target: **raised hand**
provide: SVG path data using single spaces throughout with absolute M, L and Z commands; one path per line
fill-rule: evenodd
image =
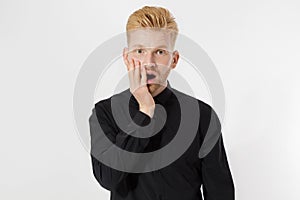
M 148 89 L 147 84 L 147 76 L 145 67 L 137 60 L 135 60 L 132 58 L 128 59 L 128 54 L 124 54 L 124 61 L 127 67 L 130 85 L 130 91 L 134 96 L 138 102 L 139 104 L 139 110 L 145 113 L 151 117 L 152 119 L 154 112 L 155 106 L 155 102 L 151 94 Z

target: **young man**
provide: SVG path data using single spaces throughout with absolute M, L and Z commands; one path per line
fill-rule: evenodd
M 203 187 L 203 195 L 205 200 L 234 200 L 234 185 L 227 159 L 221 133 L 220 123 L 213 109 L 207 104 L 172 88 L 167 78 L 171 70 L 175 68 L 178 62 L 179 52 L 174 50 L 175 43 L 178 32 L 178 28 L 173 16 L 165 8 L 145 6 L 131 14 L 127 23 L 127 39 L 128 47 L 123 49 L 123 57 L 128 73 L 130 88 L 109 98 L 102 100 L 95 104 L 92 115 L 89 119 L 91 135 L 91 157 L 94 176 L 101 186 L 111 191 L 111 200 L 202 200 L 201 187 Z M 152 170 L 154 165 L 150 165 L 151 159 L 142 159 L 128 160 L 122 153 L 108 154 L 115 146 L 128 152 L 141 153 L 153 152 L 166 146 L 175 138 L 183 119 L 182 105 L 178 102 L 189 102 L 189 98 L 196 101 L 201 116 L 196 124 L 198 129 L 189 147 L 183 152 L 181 156 L 163 167 L 157 167 L 164 159 L 156 165 L 157 170 Z M 211 127 L 213 131 L 220 133 L 217 141 L 209 153 L 204 158 L 199 158 L 199 150 Z M 117 163 L 122 166 L 127 166 L 126 171 L 118 170 L 113 163 Z M 107 138 L 111 141 L 112 145 L 108 146 L 101 143 Z M 157 111 L 160 105 L 165 111 L 165 117 Z M 154 130 L 164 118 L 164 123 L 158 130 Z M 192 128 L 185 131 L 186 137 L 192 133 Z M 105 163 L 101 161 L 105 155 L 110 160 Z M 180 142 L 174 150 L 182 148 Z M 211 119 L 215 119 L 215 124 L 212 126 Z M 130 111 L 126 119 L 126 109 Z M 122 122 L 125 129 L 118 126 Z M 193 121 L 188 117 L 183 120 Z M 105 137 L 101 136 L 100 132 L 104 133 Z M 147 172 L 141 172 L 143 168 Z M 171 155 L 167 154 L 166 159 Z

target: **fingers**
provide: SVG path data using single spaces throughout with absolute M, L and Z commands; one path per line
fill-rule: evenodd
M 126 60 L 125 63 L 127 66 L 127 70 L 129 71 L 134 70 L 134 65 L 132 57 L 131 59 L 128 59 L 128 55 L 125 60 Z
M 128 65 L 127 64 L 128 68 L 128 74 L 131 88 L 133 89 L 134 84 L 135 86 L 134 70 L 134 66 L 132 58 L 131 60 L 128 61 L 127 59 Z
M 128 54 L 128 48 L 124 48 L 123 51 L 123 60 L 126 66 L 128 71 L 129 71 L 129 67 Z
M 141 69 L 141 85 L 143 86 L 147 84 L 147 77 L 145 67 L 144 65 L 140 65 Z
M 124 60 L 126 65 L 127 65 L 129 79 L 130 85 L 130 89 L 131 91 L 135 91 L 136 90 L 142 86 L 146 85 L 146 73 L 145 69 L 141 69 L 141 62 L 132 58 L 130 59 L 129 60 L 127 56 L 124 56 Z
M 135 82 L 139 87 L 140 83 L 141 76 L 140 73 L 140 68 L 139 61 L 135 60 L 134 61 L 134 76 Z

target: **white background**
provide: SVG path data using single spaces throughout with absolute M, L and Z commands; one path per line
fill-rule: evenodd
M 299 200 L 300 139 L 298 127 L 300 108 L 299 104 L 300 100 L 299 58 L 300 48 L 300 1 L 257 0 L 245 1 L 240 0 L 216 1 L 146 1 L 128 0 L 118 1 L 114 0 L 106 1 L 61 0 L 43 1 L 38 0 L 18 1 L 1 0 L 0 5 L 0 47 L 1 127 L 0 154 L 1 160 L 0 169 L 0 199 L 50 199 L 109 199 L 109 192 L 99 186 L 92 174 L 90 158 L 88 152 L 84 149 L 74 125 L 72 101 L 76 78 L 83 63 L 90 53 L 103 42 L 124 31 L 128 16 L 135 10 L 145 5 L 160 5 L 169 9 L 174 15 L 178 23 L 180 32 L 197 42 L 208 54 L 218 69 L 225 88 L 226 100 L 226 115 L 223 125 L 224 140 L 236 190 L 236 199 L 245 200 L 282 200 Z

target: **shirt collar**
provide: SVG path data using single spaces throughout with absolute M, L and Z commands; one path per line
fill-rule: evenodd
M 153 97 L 153 98 L 156 104 L 157 103 L 165 104 L 171 95 L 172 93 L 172 88 L 168 80 L 167 81 L 167 86 L 157 95 Z M 132 94 L 130 100 L 132 101 L 136 104 L 138 104 L 138 103 L 134 96 Z

